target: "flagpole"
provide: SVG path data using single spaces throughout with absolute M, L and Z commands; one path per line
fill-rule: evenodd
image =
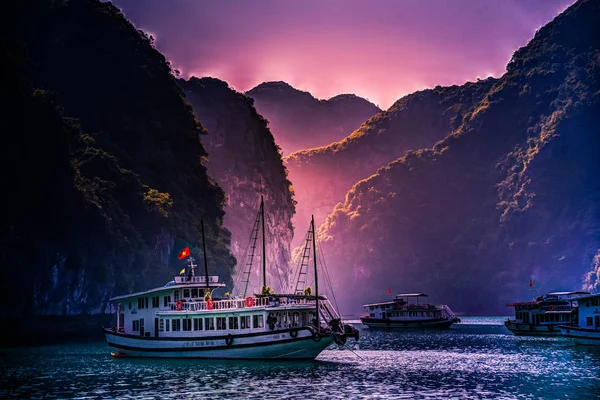
M 205 241 L 204 228 L 203 220 L 203 216 L 201 216 L 201 226 L 202 238 L 203 250 L 204 260 L 205 276 L 207 289 L 209 286 L 209 279 L 207 263 L 207 258 Z

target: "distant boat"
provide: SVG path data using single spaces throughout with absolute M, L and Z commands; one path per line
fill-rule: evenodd
M 588 296 L 583 296 L 578 299 L 578 316 L 576 325 L 561 325 L 559 328 L 563 336 L 570 338 L 573 342 L 579 345 L 596 345 L 600 346 L 600 294 L 591 294 Z
M 561 332 L 559 328 L 560 325 L 575 325 L 577 320 L 578 310 L 578 302 L 582 297 L 590 294 L 589 292 L 579 291 L 572 292 L 554 292 L 538 297 L 537 300 L 511 303 L 506 306 L 514 307 L 515 311 L 515 318 L 506 320 L 504 324 L 510 331 L 516 335 L 535 336 L 560 336 Z
M 461 321 L 447 305 L 436 305 L 428 303 L 428 295 L 424 293 L 410 293 L 406 294 L 397 294 L 393 300 L 389 301 L 368 304 L 362 305 L 367 314 L 360 317 L 362 323 L 370 328 L 448 328 L 453 324 Z
M 319 294 L 316 258 L 314 263 L 315 285 L 314 296 L 308 291 L 303 293 L 283 294 L 265 293 L 266 283 L 264 248 L 264 204 L 262 199 L 255 226 L 262 217 L 263 241 L 263 293 L 220 298 L 212 298 L 214 289 L 223 289 L 226 285 L 220 282 L 218 276 L 208 276 L 203 223 L 202 230 L 205 276 L 195 276 L 195 266 L 187 248 L 183 253 L 189 258 L 188 274 L 176 276 L 164 286 L 141 292 L 114 297 L 110 301 L 117 304 L 117 327 L 103 329 L 108 345 L 117 349 L 110 355 L 117 357 L 221 358 L 228 359 L 313 359 L 332 343 L 343 345 L 349 336 L 358 339 L 358 331 L 351 325 L 342 323 L 341 318 L 327 298 Z M 311 222 L 312 251 L 316 256 L 314 218 Z

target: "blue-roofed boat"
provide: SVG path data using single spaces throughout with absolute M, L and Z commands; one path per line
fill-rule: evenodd
M 529 336 L 560 336 L 562 333 L 558 326 L 565 325 L 576 325 L 578 316 L 578 302 L 581 298 L 590 294 L 589 292 L 581 291 L 573 291 L 571 292 L 554 292 L 546 294 L 535 299 L 536 300 L 511 303 L 506 306 L 515 308 L 515 317 L 506 320 L 505 323 L 506 328 L 516 335 Z
M 559 326 L 562 335 L 572 340 L 575 344 L 589 346 L 600 346 L 600 293 L 580 297 L 578 300 L 578 316 L 576 324 L 570 325 L 563 325 Z

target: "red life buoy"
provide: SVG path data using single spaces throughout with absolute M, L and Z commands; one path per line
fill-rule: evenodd
M 246 306 L 248 307 L 250 307 L 254 306 L 255 302 L 255 299 L 252 297 L 247 297 L 246 300 Z
M 176 303 L 176 310 L 181 311 L 179 310 L 183 310 L 182 309 L 183 302 L 180 300 L 179 299 Z
M 208 299 L 206 302 L 207 309 L 212 310 L 214 307 L 214 301 L 212 299 Z

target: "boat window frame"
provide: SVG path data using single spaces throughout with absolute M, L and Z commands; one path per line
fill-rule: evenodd
M 207 331 L 216 330 L 215 321 L 214 322 L 214 317 L 204 317 L 204 330 Z
M 170 321 L 172 321 L 172 327 L 171 325 L 172 331 L 173 332 L 177 332 L 181 331 L 181 319 L 177 318 L 174 318 Z
M 182 331 L 186 332 L 191 331 L 192 331 L 192 320 L 188 318 L 184 318 L 186 319 L 182 319 Z
M 201 317 L 194 317 L 193 320 L 193 331 L 202 331 L 203 329 L 203 318 Z

